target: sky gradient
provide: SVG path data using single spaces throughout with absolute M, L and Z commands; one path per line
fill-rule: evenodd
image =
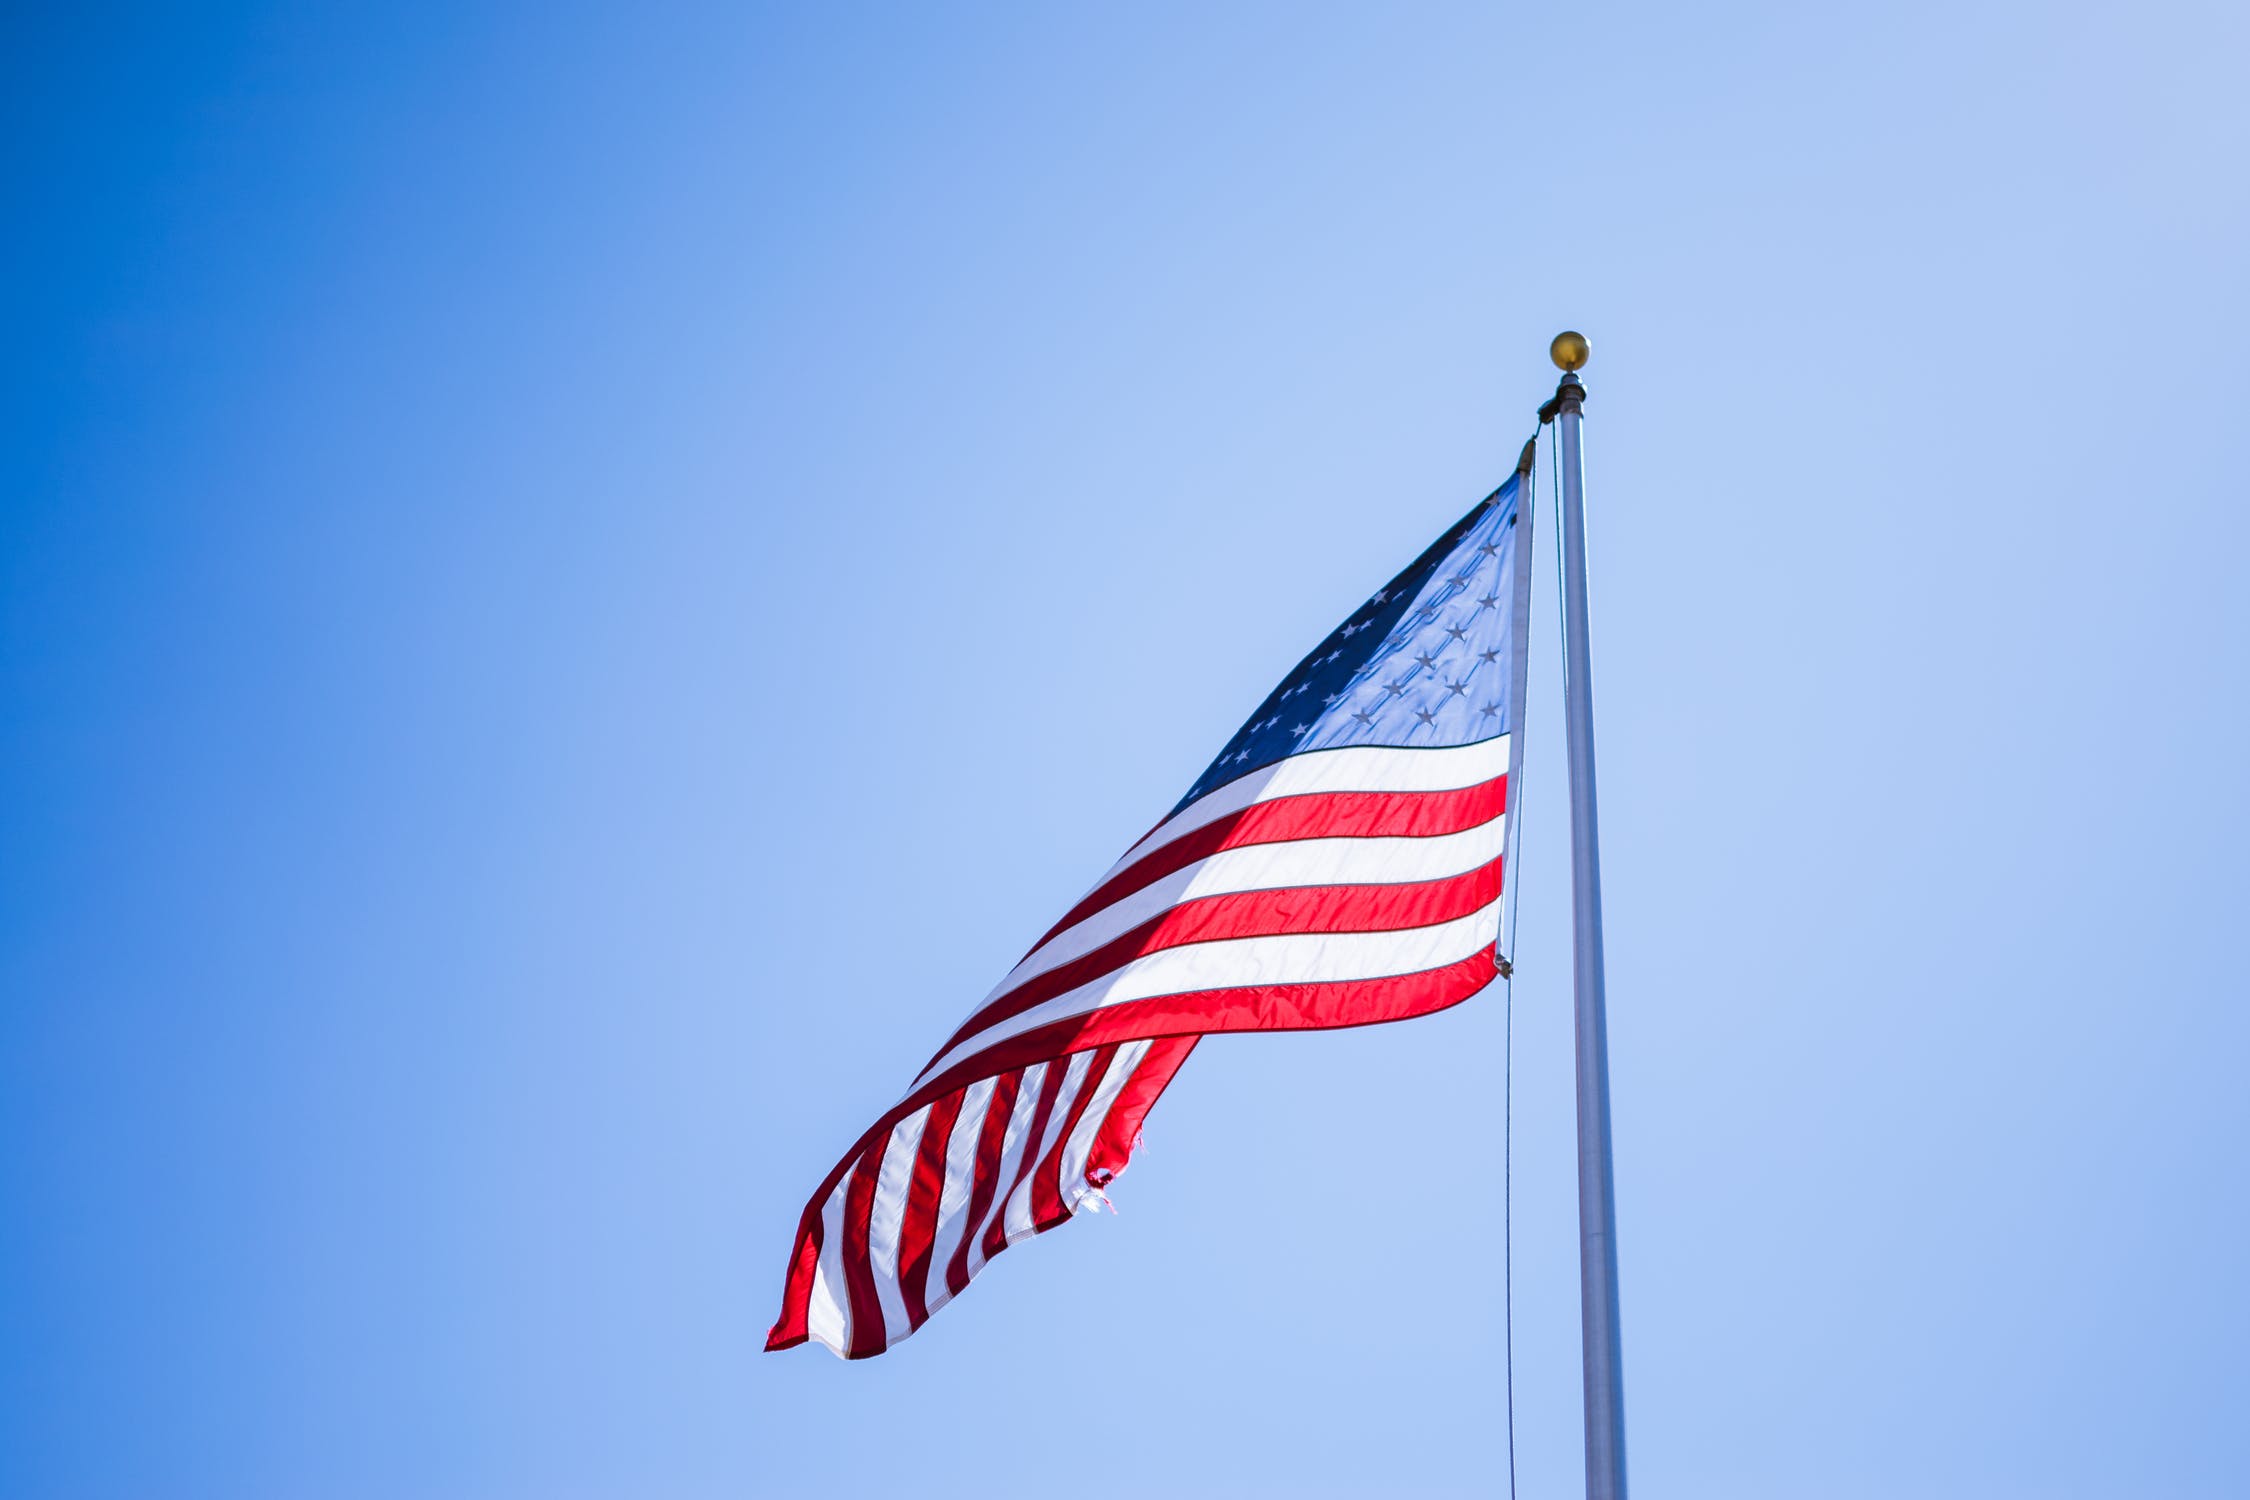
M 1500 996 L 1385 1029 L 1206 1043 L 1162 1103 L 1108 1215 L 1016 1249 L 905 1347 L 870 1363 L 758 1352 L 804 1195 L 1021 950 L 1178 795 L 1300 654 L 1506 474 L 1553 382 L 1548 337 L 1583 328 L 1629 1451 L 1643 1496 L 2239 1496 L 2250 1491 L 2250 1099 L 2243 957 L 2250 358 L 2250 23 L 2240 5 L 604 7 L 47 7 L 0 23 L 0 1493 L 25 1500 L 876 1495 L 1488 1496 L 1505 1493 Z M 1514 1107 L 1515 1411 L 1524 1495 L 1567 1496 L 1580 1481 L 1567 881 L 1551 538 L 1543 512 L 1530 686 Z

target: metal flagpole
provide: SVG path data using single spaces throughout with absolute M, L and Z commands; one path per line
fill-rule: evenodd
M 1540 414 L 1558 426 L 1564 597 L 1565 708 L 1571 818 L 1577 1110 L 1587 1500 L 1625 1500 L 1627 1491 L 1599 867 L 1580 429 L 1584 389 L 1576 372 L 1588 362 L 1589 343 L 1574 331 L 1555 338 L 1550 357 L 1564 372 L 1554 398 Z

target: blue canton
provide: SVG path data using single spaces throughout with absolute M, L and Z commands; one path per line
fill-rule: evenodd
M 1516 528 L 1520 480 L 1514 476 L 1314 648 L 1243 726 L 1180 802 L 1182 807 L 1220 786 L 1297 753 L 1351 745 L 1452 747 L 1508 734 L 1516 712 L 1510 693 L 1516 639 Z

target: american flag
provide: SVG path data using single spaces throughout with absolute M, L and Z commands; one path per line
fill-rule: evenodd
M 1424 1015 L 1470 998 L 1495 977 L 1525 664 L 1530 558 L 1526 476 L 1519 472 L 1318 644 L 1258 708 L 1176 806 L 1062 917 L 945 1041 L 907 1091 L 852 1146 L 815 1191 L 801 1219 L 769 1350 L 815 1340 L 848 1359 L 877 1355 L 914 1332 L 1003 1250 L 1094 1206 L 1134 1153 L 1143 1119 L 1205 1033 L 1343 1027 Z

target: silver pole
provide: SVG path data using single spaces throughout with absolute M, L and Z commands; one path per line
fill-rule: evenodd
M 1572 845 L 1577 1112 L 1587 1500 L 1624 1500 L 1627 1495 L 1615 1215 L 1608 1072 L 1581 450 L 1582 385 L 1575 371 L 1586 363 L 1587 343 L 1573 333 L 1555 340 L 1554 360 L 1566 370 L 1553 402 L 1558 430 L 1561 485 L 1567 737 Z

